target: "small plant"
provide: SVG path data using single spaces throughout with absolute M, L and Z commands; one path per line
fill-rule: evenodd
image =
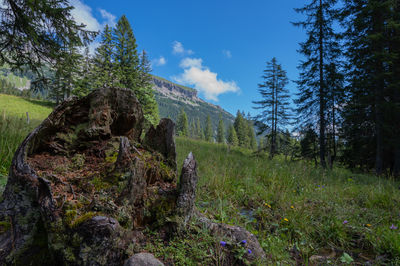
M 352 257 L 348 254 L 347 253 L 343 253 L 343 254 L 340 258 L 340 260 L 342 263 L 349 264 L 353 262 L 354 261 Z

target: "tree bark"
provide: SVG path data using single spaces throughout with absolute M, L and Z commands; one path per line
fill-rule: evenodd
M 324 36 L 323 29 L 323 13 L 322 0 L 319 0 L 319 121 L 320 119 L 319 127 L 319 131 L 320 159 L 320 163 L 323 168 L 326 168 L 325 154 L 326 150 L 325 141 L 325 126 L 326 128 L 325 119 L 325 102 L 324 73 L 324 69 L 323 52 L 324 54 L 323 41 Z

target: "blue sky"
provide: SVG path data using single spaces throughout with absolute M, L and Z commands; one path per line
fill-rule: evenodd
M 182 1 L 168 0 L 125 1 L 113 0 L 70 0 L 76 8 L 73 14 L 77 21 L 85 23 L 92 30 L 101 30 L 105 24 L 114 24 L 121 15 L 125 14 L 130 22 L 139 46 L 139 50 L 145 49 L 153 63 L 153 74 L 197 89 L 201 98 L 218 105 L 233 114 L 239 109 L 256 115 L 252 102 L 259 99 L 257 84 L 261 82 L 261 76 L 266 62 L 275 56 L 287 72 L 290 79 L 295 80 L 298 75 L 297 66 L 301 57 L 297 52 L 299 42 L 305 39 L 304 31 L 291 25 L 291 21 L 302 20 L 301 15 L 296 14 L 293 8 L 305 5 L 306 0 L 283 0 L 279 1 L 265 0 L 233 0 L 229 1 L 223 0 Z M 288 87 L 293 95 L 296 91 L 295 84 L 291 81 Z

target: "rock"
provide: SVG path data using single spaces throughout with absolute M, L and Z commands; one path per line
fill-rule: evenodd
M 167 118 L 163 118 L 155 129 L 152 125 L 146 134 L 144 143 L 149 148 L 159 152 L 167 158 L 167 162 L 171 167 L 176 168 L 176 156 L 174 135 L 176 134 L 174 129 L 175 125 L 173 121 Z
M 177 207 L 178 215 L 183 218 L 183 226 L 185 227 L 187 223 L 191 218 L 193 214 L 194 210 L 196 193 L 196 188 L 198 179 L 197 174 L 197 164 L 191 151 L 188 156 L 185 160 L 183 166 L 180 178 L 179 187 L 180 194 L 179 194 L 177 202 Z
M 153 254 L 147 253 L 139 253 L 137 254 L 136 254 L 130 258 L 125 262 L 124 266 L 163 266 L 164 264 L 162 262 L 155 258 Z
M 121 137 L 120 138 L 120 142 L 117 160 L 116 159 L 115 166 L 115 170 L 118 171 L 123 171 L 129 164 L 131 156 L 129 139 L 127 137 L 123 136 Z
M 226 238 L 230 238 L 233 243 L 239 243 L 245 240 L 246 242 L 245 247 L 251 252 L 247 252 L 243 257 L 249 261 L 253 261 L 257 260 L 265 263 L 266 255 L 260 244 L 255 236 L 243 228 L 236 226 L 232 226 L 220 223 L 215 223 L 210 220 L 198 211 L 196 210 L 196 216 L 199 222 L 205 226 L 210 230 L 212 234 L 222 237 Z

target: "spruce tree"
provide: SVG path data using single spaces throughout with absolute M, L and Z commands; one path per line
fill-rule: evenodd
M 196 138 L 200 139 L 204 139 L 202 137 L 202 132 L 203 132 L 200 121 L 200 120 L 199 116 L 197 119 L 196 126 Z
M 196 126 L 194 120 L 192 120 L 190 124 L 190 129 L 191 127 L 190 132 L 190 137 L 195 139 L 196 137 L 197 139 L 196 132 Z
M 289 95 L 286 86 L 288 83 L 288 79 L 286 73 L 278 63 L 275 57 L 266 64 L 263 76 L 263 83 L 259 84 L 258 85 L 262 100 L 252 102 L 257 105 L 253 108 L 262 112 L 256 116 L 255 119 L 259 129 L 259 134 L 269 131 L 270 147 L 270 158 L 273 158 L 277 151 L 277 137 L 279 130 L 283 130 L 283 126 L 287 125 L 290 121 L 289 106 Z
M 210 116 L 208 114 L 206 122 L 206 126 L 204 134 L 205 136 L 205 140 L 209 142 L 213 142 L 213 130 Z
M 57 104 L 71 96 L 74 86 L 78 79 L 80 75 L 79 70 L 79 65 L 82 59 L 82 55 L 78 51 L 76 47 L 72 46 L 63 48 L 62 56 L 58 58 L 59 63 L 54 70 L 55 74 L 54 73 L 53 83 L 51 87 L 50 86 L 49 96 L 55 100 Z
M 151 78 L 150 74 L 151 70 L 150 62 L 145 51 L 144 51 L 138 56 L 136 40 L 129 22 L 124 14 L 119 20 L 113 32 L 113 43 L 114 51 L 113 56 L 114 70 L 116 81 L 115 86 L 126 88 L 133 90 L 140 103 L 141 103 L 146 121 L 153 125 L 157 125 L 159 120 L 158 104 L 157 103 L 152 89 Z
M 178 117 L 177 123 L 177 127 L 176 125 L 178 135 L 181 136 L 187 137 L 189 136 L 189 132 L 188 119 L 186 114 L 183 108 L 181 108 L 181 111 Z
M 88 94 L 93 87 L 93 83 L 92 81 L 93 79 L 91 74 L 93 65 L 92 64 L 92 59 L 89 53 L 89 47 L 85 47 L 84 53 L 79 62 L 78 67 L 78 74 L 77 78 L 74 83 L 74 87 L 72 91 L 72 94 L 78 96 L 78 97 L 82 97 Z
M 115 49 L 114 57 L 114 61 L 116 70 L 116 74 L 117 86 L 125 88 L 132 89 L 136 93 L 138 88 L 140 87 L 140 62 L 139 57 L 137 52 L 137 48 L 136 39 L 133 33 L 133 31 L 129 22 L 124 14 L 118 21 L 113 33 L 113 45 Z
M 305 14 L 307 18 L 302 22 L 292 23 L 303 28 L 307 31 L 307 40 L 300 44 L 300 52 L 305 56 L 305 60 L 298 66 L 301 71 L 299 80 L 297 82 L 300 92 L 296 101 L 302 124 L 310 124 L 318 116 L 319 140 L 319 152 L 320 164 L 324 169 L 326 166 L 326 139 L 327 117 L 327 93 L 328 91 L 326 81 L 326 66 L 334 62 L 331 61 L 340 55 L 340 49 L 338 41 L 338 36 L 334 31 L 332 26 L 335 20 L 337 11 L 333 8 L 338 0 L 312 0 L 311 3 L 307 4 L 302 8 L 295 9 L 298 13 Z
M 217 133 L 217 142 L 220 143 L 225 143 L 225 129 L 224 125 L 221 114 L 219 117 L 219 121 Z
M 135 91 L 137 97 L 139 101 L 142 105 L 144 116 L 153 126 L 157 125 L 159 120 L 159 114 L 158 105 L 155 98 L 153 91 L 151 80 L 151 74 L 150 76 L 151 68 L 150 62 L 148 59 L 146 52 L 143 50 L 139 58 L 140 60 L 138 82 L 138 86 Z
M 97 88 L 113 87 L 116 79 L 116 73 L 115 68 L 113 62 L 114 51 L 113 47 L 114 47 L 113 41 L 112 30 L 107 24 L 102 32 L 100 46 L 96 48 L 94 57 L 93 62 L 93 69 L 92 76 L 94 87 Z
M 239 146 L 246 148 L 248 148 L 250 143 L 250 141 L 248 127 L 247 123 L 242 113 L 238 110 L 237 115 L 234 122 L 234 127 L 238 138 L 239 144 Z
M 255 134 L 253 122 L 251 120 L 247 120 L 248 124 L 247 130 L 248 128 L 249 144 L 249 148 L 253 150 L 257 149 L 257 142 Z
M 343 134 L 345 142 L 344 160 L 352 167 L 360 166 L 361 168 L 368 169 L 374 168 L 377 175 L 382 174 L 386 169 L 396 173 L 400 166 L 400 142 L 399 131 L 400 118 L 399 114 L 400 108 L 399 89 L 399 56 L 400 34 L 399 27 L 400 23 L 399 6 L 399 1 L 378 0 L 360 1 L 346 0 L 343 10 L 344 19 L 343 24 L 346 28 L 345 36 L 346 40 L 347 71 L 348 83 L 347 90 L 348 99 L 343 111 Z
M 228 144 L 229 144 L 233 146 L 238 146 L 239 144 L 238 138 L 234 127 L 233 125 L 230 125 L 228 132 Z

